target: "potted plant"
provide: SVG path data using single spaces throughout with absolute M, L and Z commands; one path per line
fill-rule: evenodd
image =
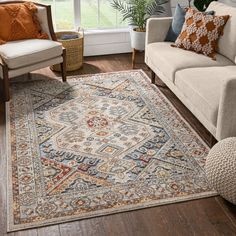
M 199 11 L 204 12 L 210 4 L 212 1 L 218 1 L 216 0 L 194 0 L 194 5 Z
M 128 20 L 129 24 L 132 26 L 131 29 L 131 44 L 132 48 L 139 50 L 144 50 L 145 46 L 146 24 L 147 19 L 151 16 L 154 15 L 158 15 L 165 12 L 165 8 L 162 5 L 166 3 L 168 1 L 162 0 L 111 0 L 111 4 L 113 8 L 120 12 L 122 16 L 122 21 L 124 21 Z

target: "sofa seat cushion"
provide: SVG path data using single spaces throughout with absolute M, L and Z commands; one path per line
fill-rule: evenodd
M 0 46 L 0 54 L 2 58 L 3 61 L 7 64 L 10 69 L 14 69 L 26 66 L 57 57 L 61 55 L 62 55 L 62 47 L 60 43 L 51 40 L 37 39 L 27 39 L 29 40 L 24 40 L 12 41 Z
M 233 65 L 233 62 L 228 59 L 220 54 L 216 54 L 216 61 L 215 61 L 208 57 L 197 53 L 185 50 L 178 48 L 172 47 L 170 42 L 158 42 L 147 45 L 146 50 L 146 54 L 149 60 L 155 65 L 157 69 L 161 71 L 166 77 L 174 82 L 176 72 L 188 68 L 209 67 L 220 66 Z
M 228 79 L 235 78 L 236 74 L 236 66 L 228 66 L 224 67 L 219 67 L 197 68 L 193 68 L 181 70 L 176 73 L 175 84 L 176 86 L 200 113 L 210 122 L 215 126 L 217 125 L 218 110 L 219 106 L 220 98 L 224 81 Z

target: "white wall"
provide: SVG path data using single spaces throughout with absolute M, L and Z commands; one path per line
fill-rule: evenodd
M 236 7 L 236 0 L 219 0 L 219 2 L 221 2 L 231 6 Z
M 124 53 L 129 52 L 131 51 L 130 38 L 129 30 L 127 29 L 119 29 L 121 30 L 117 30 L 107 31 L 108 30 L 101 31 L 85 32 L 85 39 L 84 52 L 85 56 L 101 55 L 112 54 Z

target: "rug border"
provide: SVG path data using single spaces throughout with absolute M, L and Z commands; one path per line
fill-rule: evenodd
M 32 223 L 24 224 L 24 226 L 16 226 L 12 224 L 13 226 L 12 228 L 10 224 L 6 232 L 13 232 L 23 230 L 49 226 L 53 225 L 62 224 L 75 221 L 86 219 L 90 219 L 96 217 L 113 215 L 114 214 L 122 213 L 144 209 L 155 207 L 172 204 L 179 203 L 181 203 L 189 201 L 199 200 L 205 198 L 213 197 L 219 195 L 211 191 L 208 192 L 201 193 L 195 194 L 190 195 L 192 196 L 182 197 L 182 196 L 177 198 L 177 197 L 173 200 L 169 198 L 164 200 L 157 200 L 153 201 L 150 203 L 144 204 L 142 203 L 138 204 L 134 207 L 131 205 L 117 209 L 106 209 L 98 211 L 94 214 L 88 213 L 81 214 L 80 216 L 76 216 L 72 217 L 70 216 L 62 217 L 50 220 L 44 220 L 40 222 L 42 223 Z
M 7 212 L 7 232 L 12 232 L 8 230 L 10 230 L 12 221 L 12 211 L 9 203 L 11 202 L 12 204 L 12 191 L 9 191 L 11 185 L 12 188 L 12 169 L 9 168 L 10 164 L 12 164 L 11 153 L 11 146 L 9 141 L 11 137 L 10 132 L 10 117 L 9 113 L 10 109 L 10 101 L 9 101 L 5 103 L 5 112 L 6 128 L 5 132 L 6 138 L 6 157 L 7 175 L 7 179 L 6 184 L 7 184 L 6 188 L 7 192 L 6 196 Z M 12 224 L 13 226 L 15 225 L 13 224 Z
M 57 224 L 61 224 L 74 221 L 79 220 L 92 218 L 100 216 L 105 216 L 129 211 L 133 211 L 142 209 L 147 208 L 160 206 L 170 204 L 178 203 L 205 198 L 217 196 L 218 194 L 214 191 L 210 191 L 202 193 L 198 193 L 187 196 L 183 196 L 179 197 L 156 200 L 146 203 L 141 203 L 127 206 L 119 207 L 119 209 L 106 209 L 100 210 L 95 213 L 90 212 L 82 214 L 79 216 L 68 216 L 60 217 L 55 219 L 41 221 L 40 223 L 31 223 L 19 225 L 14 225 L 13 220 L 13 213 L 12 208 L 9 203 L 13 201 L 12 190 L 12 169 L 9 169 L 12 163 L 11 154 L 11 145 L 9 141 L 11 136 L 10 131 L 10 102 L 5 103 L 6 125 L 6 141 L 7 175 L 7 188 L 7 197 L 6 201 L 7 205 L 7 232 L 13 232 L 21 230 L 30 229 L 40 227 L 53 225 Z M 75 81 L 80 78 L 84 78 L 96 75 L 99 75 L 123 73 L 140 72 L 147 83 L 148 82 L 152 81 L 145 72 L 141 69 L 134 70 L 127 70 L 112 72 L 98 73 L 92 74 L 80 75 L 68 76 L 71 81 Z M 208 145 L 200 136 L 195 130 L 180 113 L 172 103 L 168 99 L 162 91 L 154 84 L 150 84 L 153 89 L 161 93 L 166 101 L 175 111 L 196 136 L 198 137 L 200 141 L 208 147 Z M 57 79 L 61 77 L 56 76 L 52 77 Z M 77 76 L 78 78 L 74 78 Z

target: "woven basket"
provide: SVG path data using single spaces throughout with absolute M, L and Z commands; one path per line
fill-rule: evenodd
M 67 71 L 73 71 L 78 69 L 82 67 L 83 63 L 84 43 L 84 33 L 82 32 L 64 31 L 60 31 L 62 32 L 56 32 L 57 41 L 61 43 L 66 50 L 66 67 Z M 62 40 L 60 39 L 62 35 L 66 35 L 64 34 L 71 35 L 77 35 L 80 37 L 75 39 Z M 61 71 L 60 65 L 53 65 L 51 68 L 52 70 L 57 71 Z

